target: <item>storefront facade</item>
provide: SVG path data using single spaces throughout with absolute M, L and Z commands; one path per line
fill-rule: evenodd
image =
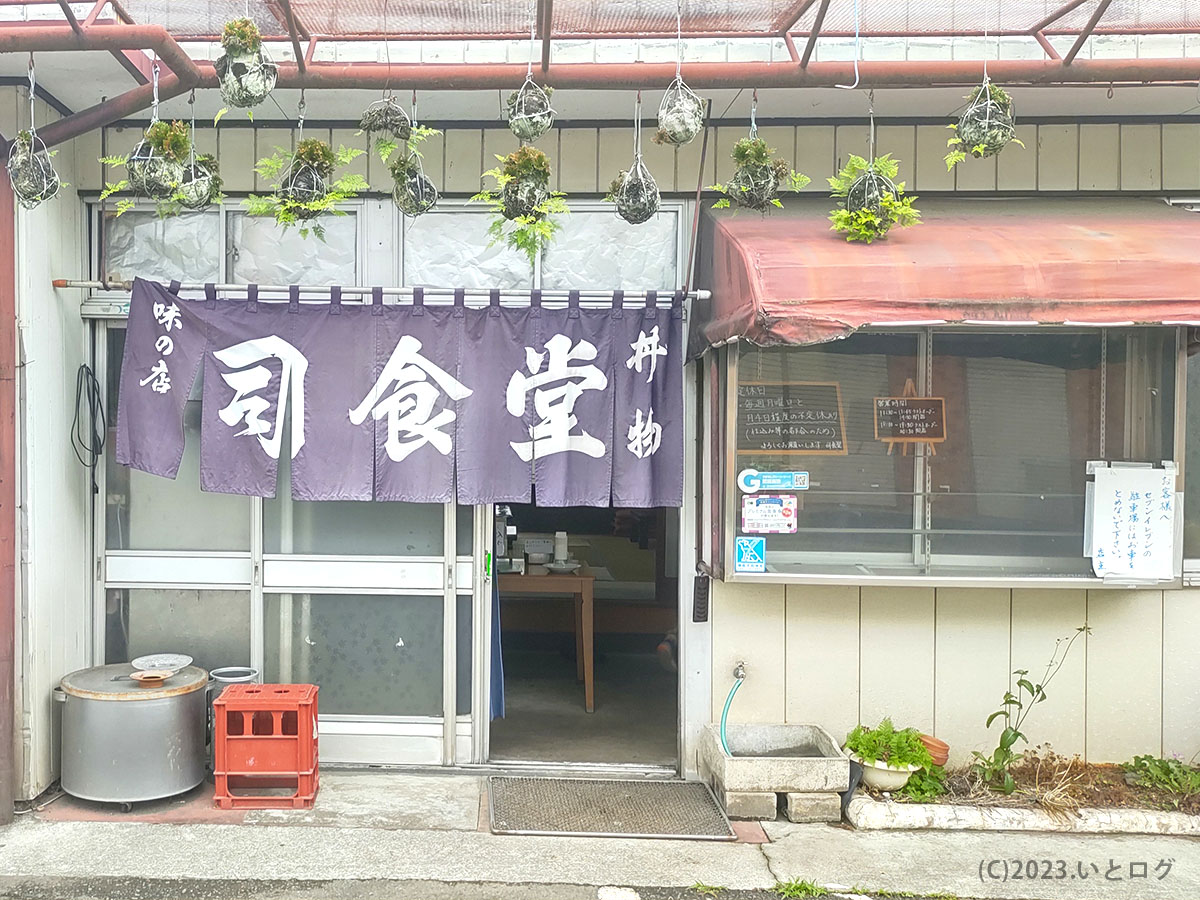
M 1185 463 L 1189 325 L 1125 323 L 1042 326 L 923 324 L 873 325 L 834 343 L 718 342 L 684 370 L 685 486 L 675 567 L 679 629 L 678 774 L 696 777 L 696 733 L 720 716 L 736 663 L 745 662 L 748 676 L 730 711 L 730 721 L 818 723 L 840 738 L 852 725 L 888 716 L 939 734 L 962 760 L 989 740 L 984 723 L 1017 669 L 1043 666 L 1058 639 L 1086 622 L 1092 629 L 1040 712 L 1039 740 L 1098 761 L 1195 752 L 1200 729 L 1191 690 L 1199 670 L 1185 533 L 1172 579 L 1160 584 L 1103 585 L 1081 555 L 1088 459 Z M 187 448 L 176 480 L 145 475 L 115 463 L 111 440 L 93 476 L 69 449 L 77 367 L 92 365 L 110 417 L 116 408 L 128 293 L 52 290 L 52 278 L 373 285 L 440 284 L 487 290 L 677 290 L 686 284 L 698 147 L 663 152 L 649 161 L 672 198 L 642 232 L 620 226 L 598 197 L 633 133 L 615 121 L 563 127 L 554 136 L 562 187 L 582 195 L 562 237 L 535 269 L 510 252 L 487 248 L 484 215 L 464 199 L 477 188 L 479 161 L 509 145 L 506 130 L 451 126 L 429 165 L 451 196 L 414 229 L 382 195 L 353 204 L 322 245 L 285 236 L 229 206 L 175 223 L 142 210 L 114 220 L 99 209 L 101 143 L 121 136 L 113 129 L 78 138 L 59 157 L 69 188 L 55 205 L 17 213 L 17 299 L 22 338 L 18 727 L 19 795 L 37 796 L 57 773 L 52 687 L 65 672 L 130 656 L 185 632 L 200 665 L 255 665 L 269 679 L 318 681 L 322 687 L 322 754 L 327 763 L 468 766 L 488 764 L 491 506 L 293 500 L 285 488 L 272 500 L 200 491 L 198 392 L 186 407 Z M 1150 193 L 1184 202 L 1200 193 L 1200 177 L 1189 154 L 1200 124 L 1100 121 L 1022 123 L 1028 150 L 946 176 L 942 127 L 891 121 L 886 139 L 911 150 L 915 188 L 930 195 L 1060 192 Z M 782 457 L 751 440 L 747 389 L 792 382 L 832 385 L 841 452 Z M 766 535 L 767 573 L 735 572 L 745 470 L 808 472 L 796 534 Z M 761 132 L 802 167 L 820 175 L 863 141 L 864 123 L 799 123 L 763 117 Z M 909 380 L 916 397 L 943 397 L 946 441 L 891 449 L 876 437 L 873 400 L 902 395 Z M 249 162 L 280 130 L 237 126 L 202 136 Z M 701 181 L 728 176 L 727 149 L 746 129 L 742 123 L 715 128 Z M 696 571 L 713 575 L 708 616 L 695 603 Z M 231 193 L 255 190 L 254 176 L 229 164 Z

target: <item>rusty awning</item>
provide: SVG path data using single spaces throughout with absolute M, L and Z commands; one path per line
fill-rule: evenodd
M 788 200 L 788 210 L 764 217 L 754 213 L 705 210 L 701 226 L 697 285 L 713 292 L 709 310 L 698 310 L 699 336 L 711 345 L 744 338 L 760 345 L 813 343 L 841 338 L 863 327 L 954 324 L 981 325 L 1061 325 L 1200 324 L 1200 214 L 1153 199 L 967 199 L 918 201 L 925 222 L 872 245 L 849 244 L 828 229 L 831 202 L 804 199 Z

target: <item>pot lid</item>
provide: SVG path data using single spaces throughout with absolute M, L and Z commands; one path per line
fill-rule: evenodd
M 188 694 L 205 688 L 208 681 L 208 672 L 196 666 L 188 666 L 159 684 L 143 686 L 129 676 L 136 670 L 130 663 L 121 663 L 78 670 L 63 677 L 60 682 L 61 689 L 69 695 L 90 699 L 116 701 L 139 701 L 160 699 Z

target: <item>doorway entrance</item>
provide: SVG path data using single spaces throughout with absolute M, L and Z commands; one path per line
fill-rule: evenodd
M 499 621 L 493 653 L 498 654 L 503 666 L 503 714 L 491 722 L 489 761 L 496 763 L 528 763 L 601 766 L 618 765 L 676 769 L 678 761 L 678 518 L 674 510 L 573 507 L 558 509 L 516 504 L 500 508 L 496 528 L 506 527 L 506 541 L 496 543 L 498 601 L 493 610 Z

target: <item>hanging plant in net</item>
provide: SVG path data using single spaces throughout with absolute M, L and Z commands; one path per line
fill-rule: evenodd
M 679 75 L 668 88 L 663 97 L 658 112 L 658 130 L 653 140 L 660 145 L 681 146 L 688 144 L 700 133 L 704 126 L 704 101 L 689 88 Z
M 506 156 L 497 158 L 501 164 L 483 175 L 496 181 L 496 188 L 483 190 L 470 199 L 474 202 L 486 202 L 495 214 L 489 228 L 490 246 L 501 243 L 525 253 L 532 265 L 560 227 L 557 216 L 569 212 L 564 194 L 550 189 L 551 168 L 546 154 L 534 147 L 524 145 Z
M 423 172 L 419 158 L 414 154 L 405 152 L 398 155 L 389 167 L 394 181 L 392 196 L 396 205 L 406 216 L 415 218 L 426 212 L 436 204 L 440 196 L 433 183 Z
M 986 80 L 983 84 L 975 88 L 967 98 L 969 105 L 957 123 L 949 126 L 955 133 L 947 142 L 949 150 L 945 158 L 948 171 L 969 155 L 977 158 L 993 157 L 1000 152 L 1011 142 L 1023 147 L 1023 143 L 1015 137 L 1015 120 L 1012 100 L 1008 93 L 1000 87 Z
M 127 173 L 129 186 L 137 193 L 147 198 L 158 201 L 166 201 L 172 198 L 183 178 L 184 169 L 191 152 L 190 130 L 186 123 L 178 121 L 154 121 L 146 130 L 143 138 L 134 148 L 124 162 Z
M 183 174 L 174 198 L 182 207 L 192 210 L 200 210 L 222 200 L 222 183 L 216 158 L 208 154 L 198 156 L 188 165 L 184 167 Z
M 277 66 L 266 56 L 259 30 L 251 20 L 243 18 L 231 21 L 224 26 L 221 42 L 224 51 L 214 64 L 220 91 L 225 102 L 231 106 L 245 108 L 257 106 L 271 93 L 275 86 L 278 74 Z
M 554 88 L 538 86 L 531 77 L 527 77 L 522 86 L 510 94 L 506 103 L 506 113 L 508 126 L 511 132 L 523 142 L 532 142 L 548 131 L 553 124 L 555 115 L 550 103 L 550 98 Z
M 52 164 L 51 153 L 35 131 L 20 131 L 11 146 L 7 165 L 12 189 L 19 203 L 27 209 L 34 209 L 43 202 L 57 196 L 61 187 L 61 181 Z
M 829 179 L 833 197 L 841 201 L 840 206 L 831 213 L 832 230 L 844 234 L 847 241 L 859 241 L 869 243 L 886 237 L 892 228 L 920 224 L 920 212 L 912 205 L 916 196 L 904 194 L 904 182 L 896 182 L 900 164 L 889 155 L 875 158 L 872 164 L 862 157 L 851 155 L 847 164 L 837 175 Z
M 412 132 L 412 121 L 407 111 L 391 96 L 387 96 L 371 103 L 360 117 L 359 131 L 371 135 L 389 135 L 399 142 L 407 142 Z
M 715 184 L 708 188 L 726 195 L 714 203 L 714 209 L 734 205 L 764 213 L 773 208 L 783 208 L 779 195 L 782 190 L 799 191 L 811 181 L 808 177 L 791 169 L 787 161 L 781 158 L 773 158 L 774 150 L 752 132 L 751 136 L 738 140 L 731 154 L 736 166 L 735 171 L 727 184 Z
M 256 173 L 273 186 L 270 195 L 250 194 L 243 202 L 243 206 L 251 216 L 271 216 L 284 229 L 297 225 L 301 237 L 307 238 L 310 234 L 324 240 L 325 230 L 320 217 L 346 215 L 340 204 L 355 197 L 369 187 L 364 177 L 357 173 L 342 173 L 335 178 L 335 168 L 347 166 L 365 151 L 339 146 L 336 152 L 325 141 L 311 138 L 298 140 L 294 152 L 278 147 L 272 155 L 259 159 L 255 167 Z M 300 118 L 300 134 L 303 134 L 303 114 Z
M 336 161 L 335 154 L 329 145 L 322 141 L 310 138 L 300 141 L 290 162 L 282 174 L 276 193 L 280 199 L 288 203 L 294 208 L 296 217 L 300 219 L 311 219 L 321 214 L 322 210 L 312 208 L 311 204 L 318 204 L 329 195 L 329 181 L 332 177 Z
M 622 172 L 612 183 L 608 193 L 604 199 L 615 204 L 617 214 L 628 223 L 636 225 L 646 222 L 658 212 L 661 204 L 661 195 L 655 180 L 644 163 L 639 153 L 630 169 Z

